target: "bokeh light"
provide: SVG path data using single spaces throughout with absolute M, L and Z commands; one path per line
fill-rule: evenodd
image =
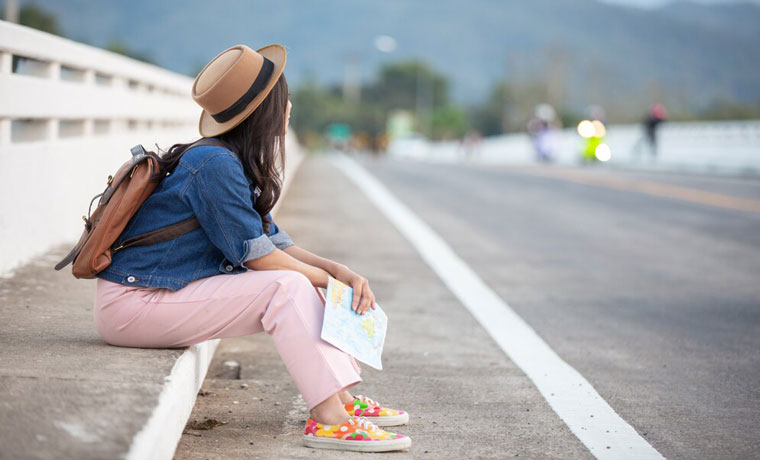
M 581 137 L 588 138 L 593 136 L 595 132 L 595 128 L 593 123 L 588 120 L 583 120 L 578 124 L 577 129 L 578 133 Z
M 606 130 L 605 126 L 601 121 L 597 120 L 593 120 L 592 123 L 594 132 L 594 136 L 597 137 L 601 138 L 605 136 L 606 134 Z
M 595 155 L 598 160 L 604 162 L 611 160 L 611 150 L 607 144 L 601 144 L 596 147 L 595 151 Z
M 396 39 L 388 35 L 377 35 L 374 40 L 374 44 L 377 49 L 382 52 L 387 53 L 393 52 L 397 48 L 397 43 Z

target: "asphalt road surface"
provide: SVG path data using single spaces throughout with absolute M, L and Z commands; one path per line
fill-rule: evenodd
M 603 398 L 655 448 L 668 458 L 760 458 L 760 180 L 639 173 L 555 167 L 511 167 L 464 164 L 447 165 L 364 159 L 363 165 L 451 245 L 479 276 L 531 325 L 558 354 L 589 380 Z
M 360 163 L 447 242 L 456 253 L 567 362 L 585 377 L 610 406 L 667 459 L 760 459 L 760 181 L 753 180 L 551 167 L 507 167 L 470 164 L 447 165 L 358 157 Z M 553 410 L 526 375 L 507 356 L 422 259 L 410 243 L 346 176 L 321 155 L 305 159 L 276 219 L 303 248 L 343 263 L 368 278 L 390 322 L 381 372 L 364 365 L 358 392 L 411 413 L 410 423 L 395 430 L 413 437 L 412 449 L 391 454 L 394 458 L 591 458 L 590 453 Z M 357 454 L 304 448 L 300 442 L 306 408 L 266 334 L 222 340 L 190 420 L 215 419 L 225 424 L 209 430 L 185 430 L 176 458 L 357 458 Z M 224 362 L 238 361 L 241 370 L 232 377 Z

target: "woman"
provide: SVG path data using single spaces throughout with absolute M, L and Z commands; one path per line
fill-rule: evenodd
M 112 263 L 98 275 L 94 314 L 95 326 L 103 339 L 116 346 L 163 348 L 185 347 L 211 339 L 241 336 L 266 331 L 271 338 L 311 412 L 304 431 L 304 444 L 310 447 L 363 451 L 387 451 L 410 447 L 411 438 L 377 428 L 407 423 L 408 414 L 383 407 L 375 401 L 347 390 L 362 381 L 357 360 L 320 339 L 325 300 L 318 287 L 326 288 L 329 275 L 353 287 L 355 294 L 352 308 L 362 315 L 376 304 L 367 280 L 343 265 L 318 256 L 294 245 L 287 233 L 275 224 L 270 213 L 281 192 L 280 172 L 284 167 L 284 143 L 291 107 L 283 71 L 287 55 L 282 45 L 271 45 L 255 51 L 242 44 L 223 51 L 203 68 L 193 83 L 192 96 L 203 109 L 199 125 L 200 134 L 219 145 L 174 144 L 161 158 L 169 173 L 133 217 L 115 243 L 195 216 L 201 227 L 159 244 L 130 247 L 114 252 Z

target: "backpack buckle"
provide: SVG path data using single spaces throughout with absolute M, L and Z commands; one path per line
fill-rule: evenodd
M 141 156 L 145 156 L 147 153 L 144 148 L 141 144 L 138 144 L 130 149 L 132 156 L 136 158 Z

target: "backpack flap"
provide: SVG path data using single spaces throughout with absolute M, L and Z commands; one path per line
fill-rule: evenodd
M 143 156 L 134 164 L 130 167 L 126 165 L 126 175 L 123 170 L 114 178 L 114 182 L 104 194 L 98 207 L 92 217 L 93 228 L 79 255 L 74 261 L 72 272 L 76 278 L 92 278 L 110 264 L 112 254 L 111 247 L 120 235 L 129 221 L 143 203 L 159 184 L 154 179 L 159 168 L 158 162 L 152 156 Z

